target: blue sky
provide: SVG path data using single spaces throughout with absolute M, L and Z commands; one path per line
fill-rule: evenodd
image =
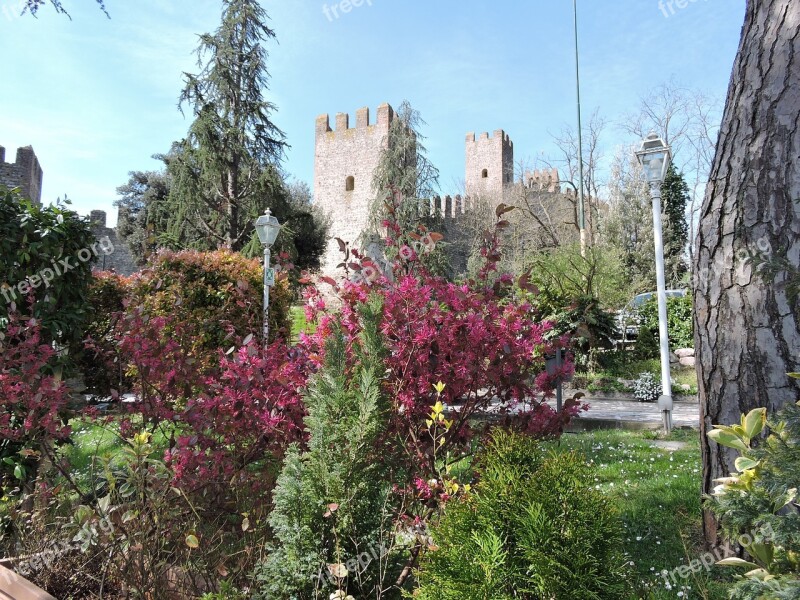
M 312 183 L 315 117 L 322 113 L 350 112 L 387 101 L 396 106 L 405 98 L 423 114 L 430 158 L 441 170 L 442 192 L 455 191 L 464 169 L 463 143 L 466 132 L 505 129 L 514 140 L 516 159 L 554 154 L 550 133 L 576 121 L 571 0 L 368 0 L 344 14 L 340 2 L 316 0 L 263 0 L 279 39 L 269 47 L 272 79 L 269 97 L 279 108 L 273 119 L 286 133 L 291 146 L 284 170 L 300 179 Z M 214 30 L 219 22 L 220 0 L 105 0 L 112 19 L 108 21 L 91 0 L 63 0 L 73 20 L 43 8 L 38 19 L 16 16 L 21 0 L 0 0 L 0 142 L 12 159 L 17 146 L 32 144 L 44 169 L 43 200 L 47 203 L 66 193 L 82 215 L 93 209 L 109 210 L 109 222 L 115 222 L 115 188 L 126 181 L 128 171 L 157 168 L 158 163 L 150 158 L 184 135 L 190 123 L 176 108 L 183 71 L 195 71 L 196 34 Z M 698 88 L 724 101 L 744 15 L 744 0 L 673 0 L 671 9 L 661 0 L 579 0 L 584 116 L 596 109 L 616 123 L 637 107 L 641 94 L 672 77 L 686 87 Z M 614 144 L 630 142 L 612 122 L 605 151 L 611 155 Z

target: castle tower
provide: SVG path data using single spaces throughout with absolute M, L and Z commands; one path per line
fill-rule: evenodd
M 43 172 L 36 156 L 31 146 L 22 147 L 17 149 L 15 163 L 5 163 L 5 149 L 0 145 L 0 184 L 10 188 L 20 187 L 23 196 L 30 199 L 37 204 L 41 204 L 41 189 L 43 177 Z
M 483 197 L 491 200 L 496 205 L 503 201 L 506 192 L 513 184 L 514 163 L 513 158 L 513 144 L 509 135 L 502 130 L 496 130 L 490 138 L 489 133 L 483 133 L 476 139 L 474 132 L 466 135 L 466 159 L 465 182 L 466 194 L 472 198 Z
M 388 142 L 389 127 L 394 118 L 394 112 L 390 104 L 383 104 L 377 108 L 377 122 L 371 125 L 369 107 L 357 110 L 355 127 L 351 127 L 349 114 L 341 113 L 336 115 L 335 130 L 331 130 L 329 114 L 323 114 L 316 119 L 316 134 L 314 180 L 314 203 L 331 216 L 331 239 L 322 261 L 322 272 L 329 275 L 336 273 L 335 267 L 343 261 L 336 237 L 352 244 L 358 241 L 361 233 L 367 228 L 370 204 L 375 195 L 372 185 L 374 172 L 379 163 L 382 152 Z

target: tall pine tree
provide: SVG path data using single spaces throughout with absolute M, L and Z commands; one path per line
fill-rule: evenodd
M 673 287 L 678 287 L 688 271 L 684 256 L 688 242 L 689 230 L 686 218 L 686 207 L 690 200 L 689 188 L 682 174 L 671 164 L 661 188 L 662 198 L 662 213 L 664 217 L 664 244 L 665 266 L 668 284 Z
M 256 0 L 223 0 L 222 23 L 216 33 L 201 35 L 197 53 L 199 74 L 185 74 L 186 83 L 180 98 L 180 107 L 189 106 L 194 117 L 187 138 L 180 143 L 181 151 L 173 165 L 173 184 L 170 195 L 173 218 L 170 229 L 176 239 L 201 236 L 207 238 L 211 244 L 241 250 L 253 237 L 253 221 L 274 199 L 277 191 L 282 187 L 279 166 L 285 150 L 284 134 L 270 119 L 276 107 L 264 97 L 269 81 L 265 43 L 275 38 L 275 32 L 267 26 L 268 16 Z
M 361 310 L 362 332 L 357 343 L 348 348 L 339 324 L 327 339 L 323 366 L 310 383 L 305 399 L 308 412 L 305 423 L 308 434 L 307 451 L 294 447 L 288 453 L 274 493 L 274 509 L 269 518 L 275 537 L 266 559 L 257 572 L 257 599 L 290 598 L 298 600 L 316 600 L 351 595 L 357 598 L 381 598 L 400 573 L 398 555 L 387 552 L 394 544 L 391 518 L 394 498 L 386 464 L 378 449 L 378 441 L 385 427 L 389 407 L 382 389 L 385 351 L 380 330 L 382 314 L 382 301 L 375 296 Z

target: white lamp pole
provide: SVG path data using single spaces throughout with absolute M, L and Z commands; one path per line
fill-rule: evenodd
M 280 230 L 280 225 L 276 217 L 272 216 L 270 209 L 267 209 L 263 215 L 256 220 L 255 227 L 258 235 L 261 242 L 264 247 L 264 280 L 263 303 L 263 342 L 265 347 L 268 345 L 269 327 L 268 312 L 269 314 L 269 291 L 271 286 L 274 285 L 274 271 L 270 268 L 271 248 L 274 244 Z
M 651 133 L 642 143 L 640 148 L 636 153 L 638 159 L 643 168 L 648 184 L 652 201 L 656 266 L 660 353 L 662 389 L 662 394 L 658 401 L 666 433 L 672 430 L 672 415 L 673 403 L 671 391 L 670 360 L 667 313 L 665 270 L 661 210 L 661 187 L 666 175 L 671 159 L 671 150 L 657 134 Z

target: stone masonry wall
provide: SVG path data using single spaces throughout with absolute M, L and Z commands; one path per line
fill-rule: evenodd
M 0 145 L 0 184 L 10 188 L 20 187 L 23 196 L 30 199 L 37 204 L 41 204 L 41 191 L 43 176 L 43 172 L 36 156 L 31 146 L 17 148 L 15 163 L 5 163 L 5 148 Z
M 371 125 L 369 107 L 357 110 L 355 127 L 351 127 L 349 115 L 342 112 L 336 115 L 335 130 L 331 130 L 329 115 L 321 115 L 316 122 L 314 193 L 315 204 L 323 208 L 331 217 L 331 235 L 355 244 L 367 226 L 370 204 L 375 194 L 372 187 L 373 175 L 388 140 L 389 127 L 395 115 L 391 105 L 383 104 L 377 108 L 377 122 Z M 337 242 L 331 238 L 322 261 L 322 272 L 332 274 L 342 258 Z
M 128 276 L 140 270 L 127 245 L 117 235 L 116 230 L 106 226 L 106 212 L 101 210 L 93 210 L 90 214 L 91 227 L 94 235 L 99 241 L 107 237 L 113 247 L 113 252 L 107 255 L 100 253 L 94 268 L 100 271 L 113 271 L 120 275 Z
M 485 132 L 476 137 L 474 133 L 467 134 L 465 149 L 466 162 L 465 175 L 466 195 L 473 197 L 489 197 L 499 202 L 503 201 L 505 192 L 513 183 L 514 168 L 513 151 L 513 143 L 508 135 L 502 130 L 496 130 L 491 137 Z

